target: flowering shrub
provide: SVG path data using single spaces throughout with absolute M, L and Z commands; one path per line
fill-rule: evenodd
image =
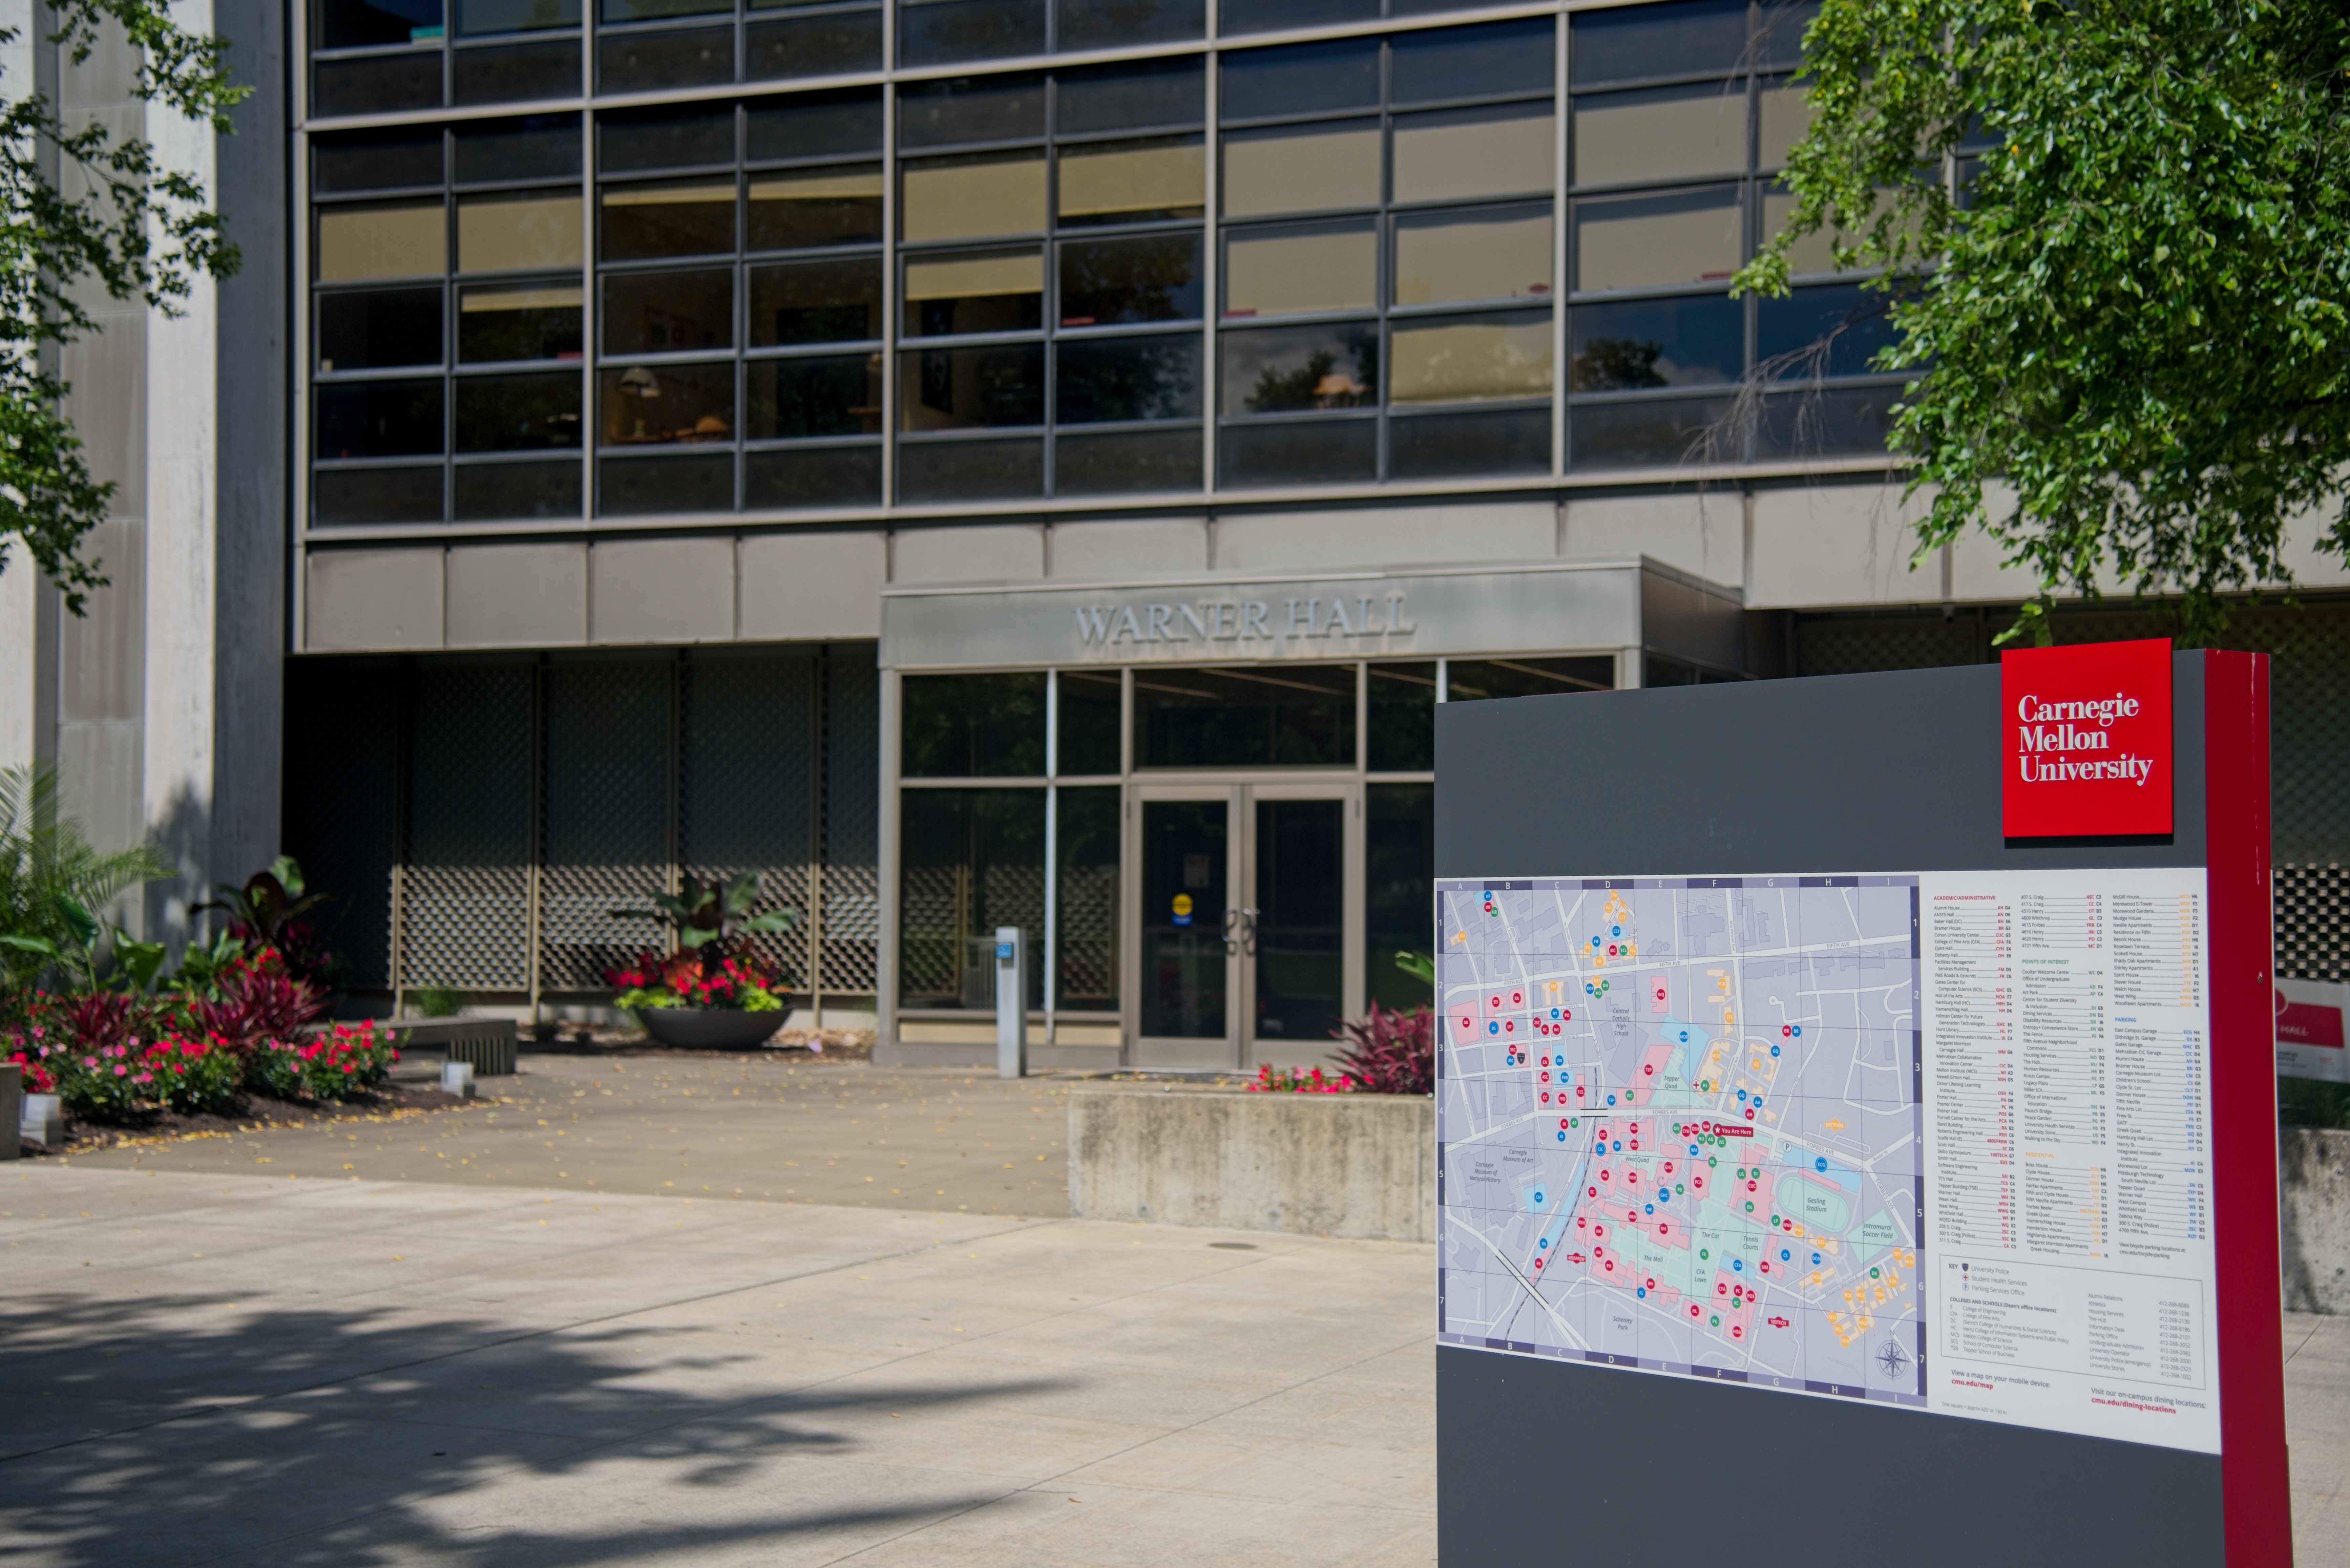
M 335 1024 L 329 1033 L 307 1040 L 265 1041 L 246 1063 L 246 1081 L 261 1092 L 282 1099 L 308 1098 L 338 1102 L 383 1081 L 399 1054 L 388 1037 L 378 1037 L 372 1020 L 354 1024 Z
M 605 979 L 616 988 L 615 1005 L 630 1012 L 646 1008 L 686 1007 L 762 1012 L 780 1011 L 785 1003 L 772 991 L 775 976 L 749 952 L 708 963 L 697 950 L 686 950 L 666 957 L 644 952 L 632 964 L 606 971 Z
M 1251 1092 L 1330 1094 L 1355 1092 L 1364 1087 L 1351 1077 L 1344 1075 L 1326 1076 L 1318 1065 L 1308 1069 L 1279 1068 L 1267 1064 L 1261 1067 L 1258 1077 L 1245 1086 Z
M 1433 1015 L 1426 1006 L 1407 1011 L 1383 1008 L 1374 1001 L 1365 1019 L 1345 1021 L 1334 1037 L 1350 1041 L 1349 1048 L 1337 1054 L 1339 1061 L 1357 1077 L 1360 1088 L 1373 1093 L 1426 1095 L 1433 1092 L 1434 1066 Z
M 117 1044 L 88 1045 L 51 1038 L 45 1026 L 36 1026 L 11 1039 L 10 1058 L 24 1068 L 26 1086 L 34 1092 L 57 1094 L 73 1114 L 95 1119 L 122 1120 L 153 1106 L 186 1114 L 216 1109 L 234 1097 L 244 1075 L 236 1056 L 216 1037 L 196 1042 L 171 1035 L 146 1043 L 131 1037 Z
M 323 1014 L 328 1004 L 326 995 L 312 985 L 290 974 L 276 950 L 265 947 L 234 957 L 213 974 L 214 997 L 194 1000 L 191 1009 L 207 1033 L 217 1036 L 240 1055 L 251 1055 L 268 1042 L 290 1040 Z

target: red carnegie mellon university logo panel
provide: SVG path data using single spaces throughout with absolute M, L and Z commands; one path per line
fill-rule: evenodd
M 2006 758 L 2003 789 L 2003 833 L 2008 837 L 2155 835 L 2173 832 L 2172 646 L 2167 639 L 2007 650 L 2002 659 L 2002 723 Z

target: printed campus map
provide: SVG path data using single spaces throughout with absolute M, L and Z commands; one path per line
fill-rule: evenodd
M 1440 881 L 1440 1339 L 1458 1345 L 1923 1407 L 1928 1402 L 1923 1334 L 1918 877 L 1847 877 Z

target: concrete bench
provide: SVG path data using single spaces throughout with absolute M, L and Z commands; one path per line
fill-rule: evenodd
M 379 1027 L 390 1032 L 403 1055 L 414 1053 L 439 1054 L 449 1061 L 471 1064 L 477 1076 L 512 1075 L 517 1069 L 518 1031 L 513 1019 L 456 1017 L 452 1018 L 399 1018 L 379 1022 Z

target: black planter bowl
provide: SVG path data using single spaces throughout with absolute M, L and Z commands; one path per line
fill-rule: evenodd
M 729 1009 L 671 1008 L 637 1008 L 634 1012 L 653 1040 L 667 1046 L 702 1049 L 747 1049 L 761 1046 L 781 1028 L 788 1014 L 784 1011 L 749 1012 Z

